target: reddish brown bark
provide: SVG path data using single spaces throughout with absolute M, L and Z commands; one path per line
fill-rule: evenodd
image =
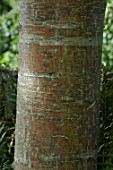
M 99 90 L 101 57 L 103 22 L 105 6 L 105 0 L 75 0 L 45 0 L 41 1 L 35 0 L 21 0 L 21 21 L 22 28 L 20 38 L 19 71 L 18 87 L 17 108 L 16 134 L 15 157 L 15 170 L 96 170 L 96 156 L 98 132 L 99 102 Z

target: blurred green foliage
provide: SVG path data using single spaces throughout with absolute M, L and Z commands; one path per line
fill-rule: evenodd
M 106 11 L 104 24 L 105 26 L 103 36 L 103 46 L 102 59 L 103 63 L 106 67 L 108 69 L 113 71 L 113 0 L 107 0 L 107 6 Z
M 19 28 L 19 4 L 13 0 L 7 0 L 3 1 L 3 4 L 2 4 L 1 2 L 0 7 L 4 10 L 1 10 L 2 15 L 0 17 L 0 67 L 3 67 L 13 69 L 17 69 L 18 66 L 17 65 L 18 46 L 18 42 Z M 9 10 L 10 8 L 10 12 Z M 7 14 L 6 12 L 7 10 Z M 5 5 L 6 4 L 6 7 Z
M 8 12 L 13 8 L 15 8 L 17 1 L 15 0 L 0 0 L 0 15 L 6 14 Z

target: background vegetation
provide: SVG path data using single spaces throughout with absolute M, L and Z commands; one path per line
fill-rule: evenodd
M 107 6 L 106 10 L 105 21 L 104 25 L 105 25 L 104 29 L 103 38 L 103 46 L 102 61 L 104 65 L 105 65 L 108 70 L 113 71 L 113 0 L 107 0 Z
M 19 3 L 15 0 L 1 0 L 0 3 L 0 61 L 0 170 L 13 170 L 14 144 L 14 134 L 16 110 L 16 87 L 18 64 L 17 66 L 18 46 L 19 22 Z M 113 170 L 113 46 L 113 36 L 112 38 L 113 32 L 113 0 L 107 0 L 108 4 L 107 5 L 105 20 L 105 25 L 103 37 L 103 41 L 102 64 L 102 77 L 100 93 L 101 95 L 101 100 L 100 121 L 100 132 L 98 152 L 98 170 Z
M 0 15 L 1 13 L 0 20 L 0 67 L 3 67 L 13 69 L 17 69 L 17 61 L 18 47 L 18 43 L 19 25 L 19 4 L 14 0 L 2 0 L 0 3 Z
M 1 0 L 0 3 L 0 170 L 12 170 L 13 168 L 14 148 L 14 132 L 15 126 L 16 106 L 16 90 L 17 84 L 16 86 L 17 76 L 17 65 L 18 45 L 19 24 L 18 19 L 19 21 L 19 5 L 17 1 L 15 0 Z
M 100 93 L 101 97 L 101 101 L 100 120 L 100 135 L 99 140 L 98 159 L 98 169 L 101 170 L 113 170 L 113 1 L 111 0 L 107 0 L 107 5 L 105 19 L 104 24 L 105 26 L 103 36 L 103 42 L 102 61 L 102 65 L 101 86 Z

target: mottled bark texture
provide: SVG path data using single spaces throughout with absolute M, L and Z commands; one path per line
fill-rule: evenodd
M 100 76 L 101 54 L 102 42 L 103 22 L 105 7 L 105 0 L 21 0 L 21 10 L 20 23 L 22 27 L 20 36 L 19 57 L 19 73 L 18 86 L 17 109 L 16 134 L 15 157 L 15 170 L 96 170 L 96 161 L 98 130 L 99 106 L 99 88 Z

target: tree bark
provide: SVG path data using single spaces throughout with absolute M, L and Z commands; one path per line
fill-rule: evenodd
M 105 8 L 105 0 L 46 0 L 20 0 L 21 5 L 20 8 L 21 12 L 20 17 L 21 30 L 19 48 L 19 72 L 18 85 L 17 108 L 16 131 L 15 158 L 15 170 L 96 170 L 97 144 L 98 134 L 99 104 L 99 96 L 100 74 L 101 58 L 103 23 Z

